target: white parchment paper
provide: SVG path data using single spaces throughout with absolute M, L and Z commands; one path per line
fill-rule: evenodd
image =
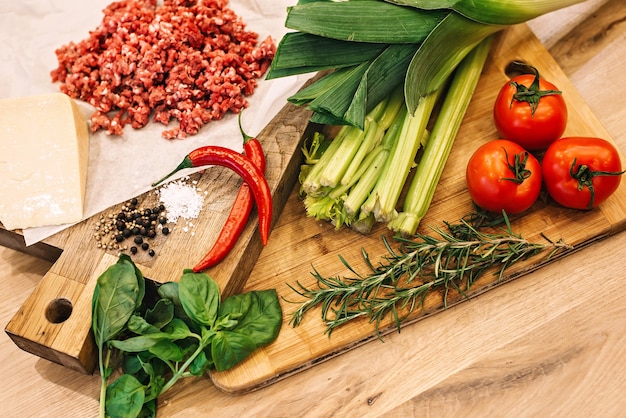
M 51 82 L 50 73 L 57 65 L 55 49 L 71 41 L 77 42 L 85 38 L 102 21 L 102 11 L 112 0 L 22 0 L 18 1 L 0 0 L 0 98 L 28 96 L 59 91 L 59 85 Z M 88 177 L 84 218 L 88 218 L 109 207 L 150 190 L 152 183 L 175 167 L 188 152 L 201 145 L 216 144 L 239 150 L 243 148 L 236 115 L 228 114 L 224 119 L 206 124 L 197 135 L 181 140 L 169 140 L 162 138 L 161 133 L 167 127 L 153 122 L 138 131 L 127 125 L 123 136 L 108 136 L 103 132 L 91 133 Z M 243 115 L 243 125 L 246 132 L 253 135 L 261 131 L 264 127 L 286 103 L 287 97 L 296 92 L 311 75 L 306 75 L 270 80 L 260 80 L 254 95 L 247 98 L 250 105 Z M 296 0 L 230 0 L 229 7 L 242 17 L 247 29 L 259 33 L 259 42 L 271 35 L 277 44 L 287 31 L 284 27 L 287 7 L 295 4 Z M 31 228 L 23 230 L 26 246 L 38 242 L 71 225 Z M 77 101 L 87 120 L 94 109 L 86 103 Z

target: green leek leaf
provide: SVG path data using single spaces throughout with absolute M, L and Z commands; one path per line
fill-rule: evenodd
M 357 90 L 356 96 L 364 95 L 364 101 L 353 100 L 346 112 L 345 119 L 354 123 L 358 126 L 362 127 L 364 125 L 365 115 L 379 103 L 391 95 L 393 91 L 402 81 L 406 73 L 411 60 L 418 48 L 418 45 L 412 44 L 392 44 L 373 61 L 365 73 Z
M 363 107 L 365 107 L 365 97 L 361 96 L 355 97 L 360 82 L 369 65 L 367 62 L 358 66 L 336 70 L 336 72 L 342 72 L 344 77 L 332 90 L 325 92 L 310 103 L 308 107 L 315 112 L 329 114 L 339 119 L 344 119 L 345 114 L 353 100 L 360 101 Z M 352 124 L 351 121 L 346 121 L 346 124 Z
M 329 2 L 321 1 L 302 4 L 288 8 L 287 18 L 285 24 L 287 28 L 324 37 L 347 41 L 385 43 L 420 43 L 445 16 L 450 11 L 438 10 L 421 10 L 409 7 L 402 7 L 382 1 L 370 1 Z
M 497 25 L 509 25 L 522 23 L 547 13 L 581 2 L 585 0 L 384 0 L 394 4 L 409 6 L 422 10 L 451 9 L 468 18 L 481 23 Z
M 266 78 L 269 79 L 330 69 L 357 65 L 375 58 L 386 48 L 386 44 L 360 42 L 356 43 L 327 38 L 300 32 L 289 32 L 281 39 Z
M 413 113 L 421 100 L 439 89 L 464 57 L 478 44 L 486 37 L 504 28 L 505 26 L 487 25 L 470 20 L 456 13 L 450 13 L 431 33 L 422 44 L 413 58 L 407 71 L 405 83 L 405 97 L 409 112 Z

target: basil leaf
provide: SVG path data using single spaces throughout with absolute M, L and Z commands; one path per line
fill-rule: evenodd
M 181 306 L 180 301 L 178 295 L 178 282 L 166 282 L 159 286 L 157 292 L 162 298 L 171 300 L 176 306 Z
M 187 325 L 183 320 L 177 318 L 173 318 L 171 322 L 163 328 L 163 332 L 169 335 L 171 340 L 180 340 L 189 337 L 192 333 Z
M 194 273 L 190 270 L 186 269 L 179 282 L 179 296 L 181 304 L 184 310 L 191 319 L 198 324 L 211 328 L 214 324 L 216 319 L 220 301 L 220 292 L 217 283 L 205 273 Z
M 141 335 L 156 333 L 160 331 L 158 328 L 151 324 L 142 317 L 138 315 L 133 314 L 130 318 L 127 324 L 128 330 L 136 334 Z
M 145 388 L 136 378 L 128 374 L 124 374 L 117 379 L 108 386 L 106 396 L 105 405 L 107 416 L 114 418 L 136 417 L 142 409 L 145 397 Z
M 174 305 L 172 301 L 168 299 L 159 299 L 153 308 L 146 311 L 145 320 L 156 328 L 161 329 L 171 321 L 174 317 Z
M 189 371 L 191 375 L 195 376 L 199 376 L 210 370 L 213 365 L 213 362 L 211 358 L 210 351 L 208 356 L 207 353 L 208 349 L 204 349 L 197 357 L 196 356 L 189 367 Z
M 105 342 L 115 338 L 124 327 L 133 313 L 141 302 L 145 288 L 143 276 L 137 273 L 134 263 L 129 258 L 122 255 L 116 264 L 112 265 L 98 277 L 92 300 L 92 328 L 96 342 L 101 348 Z
M 121 340 L 114 340 L 110 341 L 111 346 L 116 348 L 125 352 L 135 353 L 147 350 L 158 342 L 169 337 L 164 333 L 153 333 L 146 335 L 142 335 Z
M 160 359 L 167 361 L 179 362 L 183 360 L 183 356 L 181 348 L 171 341 L 167 340 L 163 340 L 158 342 L 149 348 L 148 351 Z
M 231 296 L 225 299 L 220 307 L 220 317 L 233 313 L 239 312 L 243 315 L 238 319 L 238 324 L 232 330 L 232 332 L 248 336 L 254 342 L 256 347 L 259 347 L 270 343 L 275 340 L 279 333 L 282 322 L 282 311 L 275 288 L 261 291 L 253 291 L 241 294 Z
M 252 353 L 256 348 L 256 344 L 249 336 L 231 331 L 219 331 L 213 338 L 211 346 L 211 354 L 217 371 L 223 371 L 231 368 L 242 361 Z

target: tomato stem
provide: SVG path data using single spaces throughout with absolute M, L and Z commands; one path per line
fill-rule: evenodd
M 584 164 L 576 165 L 577 160 L 575 157 L 570 168 L 570 174 L 572 178 L 578 181 L 578 190 L 582 191 L 586 186 L 590 193 L 590 198 L 587 209 L 592 209 L 595 197 L 595 192 L 593 182 L 593 178 L 599 176 L 618 176 L 624 174 L 626 170 L 620 172 L 600 171 L 592 171 L 589 166 Z
M 531 115 L 534 115 L 540 99 L 545 96 L 551 95 L 562 94 L 561 90 L 540 90 L 540 75 L 538 69 L 530 65 L 525 65 L 523 66 L 531 69 L 535 76 L 533 81 L 529 87 L 511 80 L 510 84 L 516 88 L 516 92 L 512 97 L 510 105 L 511 107 L 514 101 L 527 102 L 531 107 Z
M 512 165 L 509 161 L 509 158 L 507 150 L 503 148 L 505 155 L 506 161 L 509 169 L 514 173 L 514 177 L 506 178 L 506 177 L 501 179 L 511 181 L 517 184 L 521 184 L 527 179 L 529 178 L 532 172 L 525 167 L 529 157 L 529 153 L 525 151 L 514 155 L 514 161 Z

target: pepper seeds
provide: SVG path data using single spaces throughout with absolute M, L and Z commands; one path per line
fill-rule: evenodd
M 141 250 L 147 252 L 150 257 L 155 256 L 155 251 L 150 245 L 150 241 L 156 237 L 159 232 L 164 235 L 168 235 L 171 229 L 167 226 L 168 220 L 165 213 L 166 208 L 163 204 L 153 207 L 142 208 L 138 207 L 138 200 L 134 198 L 123 204 L 119 212 L 101 216 L 95 226 L 94 238 L 97 243 L 97 247 L 105 250 L 116 251 L 129 251 L 133 256 Z

